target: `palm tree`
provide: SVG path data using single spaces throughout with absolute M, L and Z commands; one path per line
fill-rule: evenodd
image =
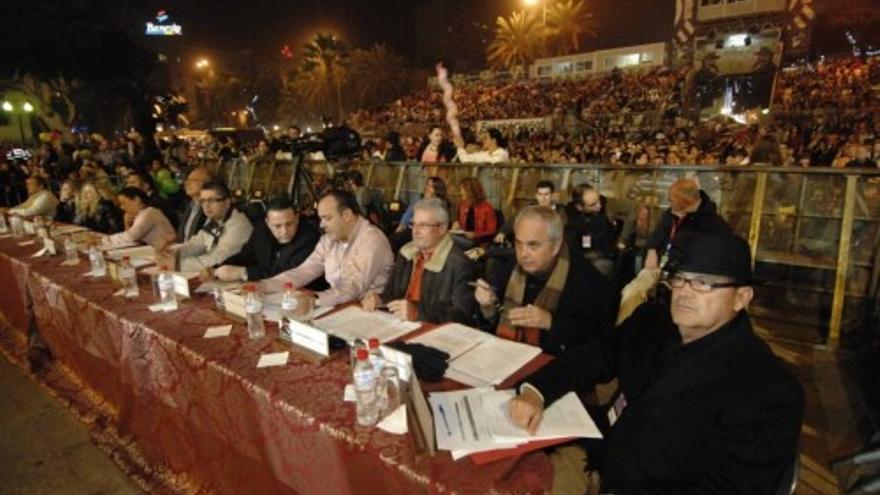
M 583 0 L 561 0 L 550 5 L 547 14 L 547 22 L 550 34 L 557 42 L 557 55 L 579 52 L 581 44 L 581 39 L 585 36 L 596 37 L 600 25 L 592 13 L 588 12 Z
M 403 57 L 390 51 L 385 44 L 375 44 L 368 49 L 357 49 L 353 51 L 349 60 L 349 83 L 359 106 L 364 107 L 388 102 L 408 92 L 410 82 L 409 71 L 404 68 L 404 61 Z
M 304 48 L 302 69 L 299 80 L 300 89 L 305 90 L 307 98 L 322 108 L 327 108 L 325 105 L 327 100 L 335 96 L 336 109 L 340 123 L 343 119 L 344 115 L 341 90 L 346 78 L 346 68 L 347 50 L 343 43 L 335 35 L 328 33 L 318 33 Z
M 540 16 L 530 11 L 521 11 L 512 13 L 510 18 L 497 17 L 496 22 L 495 37 L 487 48 L 487 59 L 492 68 L 504 68 L 511 69 L 520 65 L 525 70 L 527 65 L 539 56 L 543 55 L 542 51 L 543 41 L 548 32 Z

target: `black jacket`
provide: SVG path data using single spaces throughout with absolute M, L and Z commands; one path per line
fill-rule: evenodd
M 571 390 L 581 391 L 616 377 L 627 404 L 614 425 L 605 431 L 604 440 L 587 444 L 592 467 L 600 469 L 603 491 L 626 494 L 772 495 L 795 456 L 804 407 L 803 390 L 763 341 L 754 334 L 748 315 L 744 311 L 720 329 L 685 346 L 671 317 L 668 307 L 651 303 L 642 305 L 601 345 L 588 345 L 571 351 L 524 380 L 541 391 L 547 405 Z M 596 423 L 608 425 L 605 414 L 595 414 Z
M 74 223 L 94 231 L 109 234 L 117 233 L 124 230 L 123 216 L 121 211 L 112 203 L 101 198 L 98 203 L 96 214 L 90 217 L 86 217 L 75 215 Z
M 550 331 L 541 331 L 541 349 L 548 353 L 556 355 L 594 339 L 603 337 L 610 332 L 616 310 L 611 307 L 612 301 L 607 280 L 587 260 L 579 256 L 570 256 L 569 274 L 556 311 L 553 315 Z M 504 296 L 507 285 L 516 263 L 515 257 L 489 276 L 488 283 L 496 289 L 496 296 L 501 300 Z M 523 306 L 533 302 L 546 282 L 531 276 L 527 276 Z M 485 322 L 484 328 L 494 333 L 498 322 L 498 315 L 491 321 Z
M 616 243 L 615 228 L 606 211 L 606 198 L 599 196 L 602 207 L 598 213 L 584 213 L 571 204 L 567 205 L 565 209 L 566 218 L 565 233 L 565 238 L 571 253 L 588 254 L 596 254 L 605 258 L 614 258 Z
M 476 280 L 476 266 L 451 239 L 451 237 L 440 243 L 447 248 L 438 250 L 426 265 L 422 278 L 421 299 L 418 304 L 418 320 L 435 323 L 456 322 L 472 326 L 476 324 L 473 318 L 476 306 L 473 287 L 467 284 Z M 404 256 L 404 252 L 416 251 L 409 243 L 401 249 L 401 254 L 397 255 L 391 276 L 382 294 L 383 301 L 388 302 L 404 298 L 407 290 L 414 265 L 414 256 Z
M 675 234 L 685 231 L 694 231 L 706 233 L 715 232 L 729 232 L 730 228 L 726 221 L 718 215 L 715 203 L 701 189 L 700 193 L 701 203 L 695 212 L 687 214 L 678 224 Z M 666 251 L 673 228 L 678 218 L 672 213 L 670 209 L 666 209 L 663 213 L 657 225 L 648 238 L 645 245 L 645 249 L 656 249 L 658 256 L 662 256 Z
M 169 201 L 163 198 L 157 193 L 155 192 L 148 197 L 148 205 L 161 211 L 166 217 L 175 229 L 177 229 L 179 224 L 178 219 L 178 214 Z
M 320 232 L 310 224 L 300 221 L 295 237 L 290 242 L 284 245 L 280 245 L 264 222 L 258 222 L 247 242 L 239 253 L 227 259 L 223 264 L 246 267 L 247 275 L 249 281 L 266 279 L 299 266 L 313 252 L 320 237 Z M 306 287 L 313 290 L 325 290 L 327 287 L 323 277 L 319 278 Z
M 178 242 L 184 242 L 193 236 L 201 229 L 205 222 L 206 218 L 199 204 L 193 201 L 189 201 L 184 208 L 180 215 L 177 230 L 177 238 Z M 189 230 L 186 232 L 186 224 L 190 214 L 193 210 L 195 208 L 195 218 Z
M 75 201 L 70 200 L 59 203 L 56 209 L 56 213 L 53 221 L 72 224 L 74 222 L 76 214 L 76 208 Z

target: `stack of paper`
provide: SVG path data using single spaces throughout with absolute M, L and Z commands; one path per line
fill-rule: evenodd
M 484 342 L 495 337 L 487 333 L 480 330 L 456 323 L 449 323 L 438 327 L 413 339 L 408 341 L 412 343 L 418 343 L 438 349 L 449 354 L 450 360 L 454 359 Z
M 377 311 L 369 312 L 358 306 L 351 306 L 315 321 L 313 325 L 326 331 L 331 334 L 350 342 L 358 338 L 365 340 L 372 338 L 378 338 L 381 343 L 389 342 L 420 327 L 420 323 L 403 321 L 388 313 Z
M 432 393 L 429 398 L 432 409 L 438 449 L 450 451 L 454 459 L 480 452 L 502 449 L 513 449 L 529 442 L 578 437 L 593 438 L 602 438 L 601 433 L 574 392 L 568 394 L 545 410 L 542 421 L 535 435 L 530 435 L 524 430 L 513 424 L 508 413 L 508 402 L 514 395 L 513 390 L 497 391 L 486 387 L 461 391 Z

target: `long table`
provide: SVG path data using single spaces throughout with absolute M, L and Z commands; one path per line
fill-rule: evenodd
M 133 438 L 142 461 L 141 474 L 165 472 L 165 486 L 182 493 L 520 493 L 548 492 L 552 473 L 548 458 L 540 451 L 476 468 L 467 458 L 454 462 L 446 451 L 430 456 L 416 454 L 411 435 L 396 435 L 356 425 L 354 405 L 342 401 L 344 386 L 350 379 L 347 352 L 316 366 L 292 355 L 287 366 L 257 369 L 256 364 L 261 354 L 285 349 L 272 325 L 267 339 L 249 340 L 243 325 L 214 310 L 208 298 L 184 301 L 178 311 L 169 314 L 153 313 L 147 307 L 156 301 L 148 286 L 141 284 L 141 295 L 132 301 L 113 295 L 116 289 L 108 279 L 85 278 L 87 259 L 75 266 L 60 266 L 63 257 L 30 258 L 39 246 L 20 246 L 17 240 L 4 238 L 0 242 L 0 310 L 14 328 L 27 329 L 29 296 L 38 330 L 56 358 L 86 386 L 77 393 L 99 403 L 121 436 Z M 209 325 L 234 324 L 229 338 L 205 339 L 201 337 Z M 535 361 L 510 378 L 508 385 L 547 359 Z

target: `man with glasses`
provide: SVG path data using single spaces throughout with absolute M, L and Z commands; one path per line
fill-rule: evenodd
M 570 391 L 583 391 L 616 378 L 620 389 L 610 408 L 592 414 L 605 438 L 558 448 L 550 455 L 555 468 L 553 493 L 597 493 L 601 493 L 760 494 L 773 495 L 784 484 L 797 455 L 796 450 L 804 408 L 803 389 L 753 330 L 746 310 L 753 297 L 753 279 L 749 246 L 743 239 L 728 232 L 704 233 L 685 230 L 674 239 L 665 268 L 665 283 L 671 287 L 671 304 L 644 303 L 607 340 L 572 350 L 524 380 L 508 407 L 512 421 L 533 434 L 540 424 L 544 408 Z
M 252 281 L 265 279 L 299 266 L 314 250 L 320 236 L 318 229 L 308 222 L 300 222 L 300 217 L 287 197 L 279 197 L 268 201 L 265 221 L 256 226 L 247 242 L 239 253 L 224 261 L 223 265 L 214 269 L 212 275 L 219 280 L 228 282 L 237 281 Z M 318 290 L 326 289 L 326 282 L 321 278 L 307 288 Z
M 219 182 L 207 182 L 201 186 L 199 201 L 206 221 L 202 228 L 188 242 L 169 248 L 179 256 L 180 271 L 200 272 L 215 267 L 230 257 L 240 252 L 242 248 L 251 235 L 253 228 L 247 216 L 233 208 L 230 192 L 224 184 Z
M 291 282 L 295 288 L 304 287 L 323 275 L 331 288 L 317 293 L 318 305 L 326 307 L 358 301 L 371 291 L 382 291 L 387 283 L 393 264 L 393 257 L 388 240 L 380 230 L 360 215 L 360 209 L 354 196 L 343 190 L 334 189 L 326 193 L 319 201 L 317 210 L 324 233 L 313 252 L 300 266 L 263 281 L 263 288 L 268 292 L 281 292 L 285 282 Z
M 549 208 L 538 206 L 528 206 L 517 215 L 514 226 L 516 257 L 489 276 L 489 281 L 478 280 L 474 295 L 485 323 L 499 336 L 539 346 L 549 354 L 557 354 L 607 334 L 611 326 L 610 296 L 607 281 L 582 257 L 569 255 L 569 251 L 563 240 L 563 223 L 558 214 Z
M 388 283 L 382 293 L 369 292 L 362 302 L 364 309 L 371 311 L 384 305 L 399 318 L 410 321 L 422 321 L 441 323 L 452 321 L 472 325 L 475 303 L 470 285 L 476 278 L 475 265 L 453 241 L 449 231 L 449 215 L 445 201 L 438 198 L 424 198 L 415 203 L 412 224 L 413 240 L 402 247 L 397 258 Z
M 187 242 L 201 229 L 206 220 L 202 209 L 199 204 L 200 193 L 204 183 L 214 181 L 210 171 L 203 167 L 197 167 L 190 171 L 184 182 L 184 188 L 186 195 L 192 200 L 186 204 L 180 216 L 177 237 L 178 242 Z

